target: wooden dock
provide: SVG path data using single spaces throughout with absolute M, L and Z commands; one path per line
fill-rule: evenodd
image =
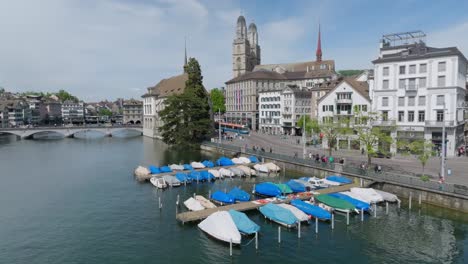
M 183 223 L 187 222 L 198 221 L 204 219 L 213 213 L 219 211 L 227 211 L 231 209 L 239 211 L 247 211 L 257 209 L 265 204 L 257 203 L 251 201 L 249 202 L 245 202 L 228 205 L 203 210 L 199 211 L 190 211 L 179 213 L 175 216 L 177 220 Z M 354 183 L 345 185 L 335 186 L 327 188 L 314 191 L 315 193 L 322 194 L 332 193 L 346 191 L 353 187 L 359 187 L 359 183 L 355 182 Z M 309 196 L 305 196 L 303 197 L 299 196 L 297 198 L 305 200 L 311 197 Z M 281 203 L 289 203 L 291 199 L 285 199 L 287 200 L 281 201 Z

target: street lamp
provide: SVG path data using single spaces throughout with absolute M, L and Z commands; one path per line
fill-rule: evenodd
M 445 119 L 446 121 L 445 114 L 446 109 L 445 106 L 445 101 L 443 104 L 443 116 L 442 120 L 443 124 L 442 129 L 442 146 L 441 165 L 441 170 L 440 175 L 442 180 L 446 179 L 445 178 L 445 168 L 446 164 L 445 163 L 446 154 L 445 147 L 446 149 L 445 134 L 445 129 L 446 131 L 445 124 Z
M 306 151 L 305 132 L 306 134 L 305 128 L 306 116 L 304 113 L 303 118 L 303 131 L 302 135 L 303 143 L 303 159 L 306 159 Z

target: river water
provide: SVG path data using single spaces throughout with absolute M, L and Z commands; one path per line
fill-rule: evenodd
M 265 220 L 258 212 L 248 212 L 249 217 L 260 225 L 259 250 L 255 250 L 254 243 L 248 244 L 251 238 L 243 238 L 242 246 L 233 248 L 233 256 L 229 257 L 229 246 L 209 238 L 197 228 L 196 224 L 180 224 L 175 219 L 177 194 L 183 201 L 195 193 L 207 195 L 209 191 L 229 189 L 233 186 L 240 186 L 249 191 L 255 182 L 268 180 L 264 178 L 224 180 L 159 191 L 148 183 L 137 183 L 131 174 L 136 166 L 153 164 L 160 165 L 212 158 L 211 154 L 184 150 L 169 150 L 161 142 L 142 137 L 83 138 L 48 140 L 17 140 L 13 137 L 0 136 L 0 263 L 48 263 L 52 264 L 95 263 L 271 263 L 468 263 L 468 220 L 466 215 L 443 209 L 425 206 L 409 211 L 404 203 L 401 210 L 391 205 L 389 215 L 385 215 L 385 208 L 379 208 L 377 218 L 366 216 L 365 222 L 361 222 L 358 216 L 351 218 L 350 225 L 346 226 L 345 217 L 337 215 L 334 231 L 328 223 L 320 223 L 318 236 L 314 233 L 315 224 L 303 225 L 300 239 L 297 238 L 297 230 L 282 230 L 280 245 L 277 240 L 277 225 Z M 286 172 L 286 178 L 296 176 L 293 172 Z M 285 180 L 277 177 L 269 177 L 271 181 Z M 163 206 L 160 211 L 158 204 L 159 196 Z M 182 205 L 177 211 L 185 210 Z

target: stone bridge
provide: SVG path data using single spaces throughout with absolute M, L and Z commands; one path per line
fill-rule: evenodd
M 15 135 L 24 139 L 29 139 L 33 138 L 33 135 L 39 133 L 49 133 L 54 132 L 62 135 L 65 137 L 74 137 L 75 134 L 81 132 L 86 132 L 95 131 L 103 134 L 110 137 L 115 133 L 119 131 L 128 130 L 139 131 L 142 136 L 143 130 L 141 125 L 121 125 L 117 126 L 84 126 L 62 127 L 43 127 L 21 128 L 0 128 L 0 135 L 2 133 Z

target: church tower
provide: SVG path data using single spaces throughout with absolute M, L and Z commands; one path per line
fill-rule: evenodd
M 246 21 L 244 16 L 240 15 L 237 21 L 236 31 L 236 35 L 233 42 L 233 49 L 232 53 L 233 61 L 233 77 L 237 77 L 253 70 L 254 66 L 260 64 L 260 48 L 258 44 L 258 35 L 256 27 L 253 23 L 249 25 L 249 31 L 247 31 Z

